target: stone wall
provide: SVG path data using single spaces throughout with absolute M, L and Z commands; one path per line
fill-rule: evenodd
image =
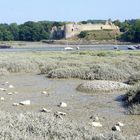
M 79 34 L 80 34 L 81 31 L 85 31 L 98 30 L 113 30 L 117 32 L 119 31 L 119 27 L 114 25 L 112 22 L 107 21 L 105 24 L 93 24 L 89 23 L 87 24 L 71 23 L 67 24 L 64 26 L 57 28 L 58 27 L 53 27 L 51 33 L 50 38 L 52 39 L 56 39 L 57 36 L 57 39 L 65 38 L 67 38 L 65 39 L 70 38 Z
M 110 30 L 119 31 L 119 27 L 114 25 L 114 24 L 106 22 L 108 23 L 104 24 L 78 24 L 76 23 L 66 24 L 64 28 L 64 34 L 65 38 L 69 38 L 77 35 L 80 34 L 81 31 L 85 31 L 98 30 Z

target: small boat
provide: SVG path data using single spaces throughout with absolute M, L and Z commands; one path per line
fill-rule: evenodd
M 63 48 L 67 51 L 70 51 L 74 49 L 70 47 L 69 47 L 67 47 Z
M 136 50 L 136 47 L 132 46 L 128 46 L 127 49 L 130 50 Z
M 119 48 L 116 44 L 115 46 L 113 46 L 114 51 L 115 50 L 119 50 Z
M 140 45 L 134 47 L 137 49 L 140 49 Z
M 9 45 L 0 45 L 0 49 L 4 49 L 11 48 L 13 47 Z

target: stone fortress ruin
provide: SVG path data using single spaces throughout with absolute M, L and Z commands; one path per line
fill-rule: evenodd
M 72 22 L 74 23 L 68 23 L 61 27 L 53 27 L 51 33 L 50 38 L 52 39 L 56 38 L 60 39 L 61 38 L 65 38 L 65 39 L 73 37 L 79 34 L 80 34 L 81 31 L 85 31 L 100 30 L 98 31 L 103 30 L 115 30 L 113 31 L 117 32 L 119 31 L 119 27 L 112 23 L 111 20 L 106 21 L 103 25 L 103 23 L 95 24 L 88 23 L 86 24 L 78 23 Z

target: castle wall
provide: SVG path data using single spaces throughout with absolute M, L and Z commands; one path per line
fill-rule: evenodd
M 69 38 L 77 35 L 82 31 L 86 31 L 97 30 L 105 30 L 103 29 L 110 30 L 114 30 L 119 31 L 119 27 L 114 25 L 115 24 L 78 24 L 72 23 L 74 24 L 66 24 L 64 28 L 64 34 L 65 38 Z

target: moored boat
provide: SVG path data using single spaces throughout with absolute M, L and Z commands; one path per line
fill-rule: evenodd
M 11 48 L 13 47 L 9 45 L 0 45 L 0 49 L 4 49 Z
M 67 47 L 63 48 L 67 51 L 70 51 L 74 49 L 70 47 L 69 47 Z
M 136 50 L 136 47 L 132 46 L 128 46 L 127 49 L 130 50 Z

